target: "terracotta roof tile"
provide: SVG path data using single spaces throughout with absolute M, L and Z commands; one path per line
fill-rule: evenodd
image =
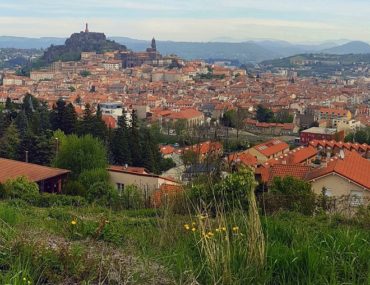
M 331 173 L 336 173 L 370 190 L 370 161 L 362 157 L 355 151 L 350 151 L 344 150 L 344 159 L 338 158 L 333 159 L 328 163 L 327 167 L 322 168 L 312 171 L 308 176 L 308 180 L 313 180 Z
M 23 176 L 27 177 L 30 181 L 37 182 L 47 179 L 66 174 L 67 174 L 71 171 L 68 170 L 48 167 L 35 164 L 0 158 L 0 183 L 3 183 L 10 179 L 13 179 L 18 177 Z

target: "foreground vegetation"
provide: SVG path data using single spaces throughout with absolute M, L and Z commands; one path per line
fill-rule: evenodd
M 245 214 L 237 212 L 214 218 L 203 216 L 173 214 L 170 209 L 158 210 L 148 209 L 144 210 L 114 211 L 107 208 L 91 205 L 78 207 L 66 206 L 34 207 L 18 199 L 0 202 L 0 230 L 1 234 L 0 277 L 0 284 L 196 284 L 269 284 L 370 284 L 370 232 L 368 216 L 346 219 L 336 216 L 319 215 L 311 217 L 292 212 L 282 212 L 261 219 L 262 227 L 266 240 L 266 255 L 265 265 L 259 269 L 249 258 L 250 244 Z

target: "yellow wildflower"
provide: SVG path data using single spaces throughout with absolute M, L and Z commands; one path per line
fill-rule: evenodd
M 222 230 L 220 228 L 216 228 L 215 230 L 216 232 L 220 232 Z
M 24 276 L 23 279 L 23 281 L 26 281 L 27 280 Z
M 222 231 L 226 232 L 226 227 L 222 227 L 222 229 L 221 227 Z
M 187 224 L 185 224 L 184 227 L 187 231 L 188 230 L 190 229 L 190 226 Z
M 215 235 L 211 232 L 207 232 L 209 233 L 207 234 L 209 237 L 213 237 Z
M 239 227 L 237 226 L 235 226 L 231 229 L 235 232 L 237 232 L 239 229 Z
M 76 225 L 77 224 L 77 220 L 72 220 L 71 223 L 72 225 Z
M 196 230 L 196 228 L 194 227 L 191 229 L 194 233 Z

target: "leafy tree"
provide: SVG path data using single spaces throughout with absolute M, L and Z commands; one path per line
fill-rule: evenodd
M 12 123 L 5 131 L 3 136 L 0 139 L 0 157 L 2 157 L 10 159 L 16 159 L 17 157 L 19 144 L 20 142 L 20 137 L 19 132 L 15 124 L 16 123 Z
M 225 112 L 221 120 L 224 126 L 229 127 L 230 127 L 234 128 L 236 125 L 236 120 L 237 115 L 235 110 L 230 110 Z
M 80 74 L 82 77 L 86 77 L 92 74 L 90 73 L 92 72 L 86 71 L 88 70 L 84 70 L 80 72 Z
M 14 109 L 14 105 L 10 97 L 7 97 L 5 105 L 5 109 L 9 111 L 13 111 Z
M 272 122 L 274 119 L 274 114 L 270 109 L 263 107 L 265 106 L 259 105 L 257 106 L 256 115 L 256 119 L 260 122 Z
M 78 180 L 84 188 L 88 191 L 90 187 L 94 184 L 99 182 L 103 182 L 108 183 L 109 179 L 109 175 L 107 170 L 105 168 L 101 168 L 99 169 L 92 169 L 83 171 L 80 175 L 78 179 Z
M 174 124 L 175 131 L 178 136 L 182 135 L 185 130 L 187 125 L 186 120 L 182 119 L 181 120 L 177 120 Z
M 291 176 L 288 176 L 283 178 L 279 177 L 275 177 L 272 182 L 270 189 L 271 195 L 276 197 L 281 203 L 281 207 L 287 210 L 296 211 L 300 212 L 304 214 L 309 215 L 313 214 L 315 207 L 315 195 L 311 189 L 311 184 L 305 181 L 295 178 Z
M 107 155 L 106 150 L 104 146 L 99 140 L 95 138 L 90 135 L 86 135 L 81 137 L 74 135 L 68 135 L 60 141 L 59 150 L 54 163 L 56 167 L 68 169 L 72 171 L 71 178 L 77 179 L 83 171 L 88 170 L 99 168 L 106 168 L 107 162 Z

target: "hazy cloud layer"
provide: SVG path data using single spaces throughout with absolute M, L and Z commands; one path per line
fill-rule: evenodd
M 293 41 L 318 41 L 343 38 L 369 41 L 370 29 L 370 2 L 366 0 L 266 0 L 138 0 L 72 0 L 54 1 L 46 0 L 0 0 L 0 35 L 31 36 L 67 36 L 73 32 L 83 29 L 84 22 L 89 21 L 92 30 L 103 31 L 110 36 L 126 36 L 147 39 L 154 35 L 161 40 L 206 41 L 216 38 L 227 37 L 242 40 L 253 38 L 272 38 Z

